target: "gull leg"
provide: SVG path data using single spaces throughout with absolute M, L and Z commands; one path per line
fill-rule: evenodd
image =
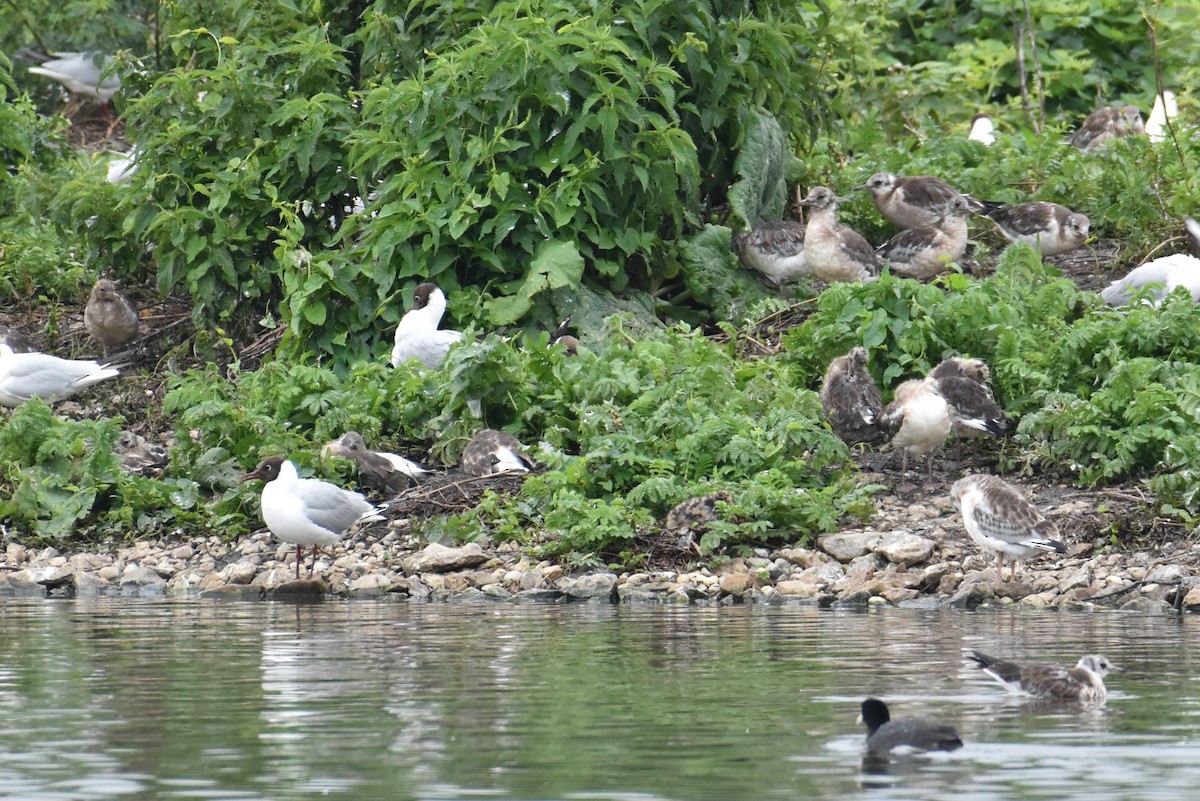
M 300 564 L 302 560 L 302 549 L 300 545 L 296 545 L 296 579 L 299 580 L 300 576 Z

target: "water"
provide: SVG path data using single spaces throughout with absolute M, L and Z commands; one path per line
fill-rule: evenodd
M 1115 613 L 722 608 L 702 609 L 331 602 L 308 605 L 104 600 L 5 601 L 0 633 L 0 798 L 41 799 L 622 799 L 1055 799 L 1177 799 L 1193 797 L 1200 782 L 1200 659 L 1189 641 L 1198 635 L 1197 619 Z M 1070 663 L 1085 652 L 1103 652 L 1127 670 L 1109 677 L 1109 704 L 1092 711 L 1012 697 L 962 658 L 963 647 Z M 863 766 L 857 707 L 867 693 L 883 697 L 895 713 L 936 717 L 956 725 L 967 746 L 953 753 Z

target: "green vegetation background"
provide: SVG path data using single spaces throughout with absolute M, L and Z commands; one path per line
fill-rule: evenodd
M 427 524 L 466 539 L 486 534 L 580 561 L 639 562 L 645 536 L 680 499 L 725 487 L 734 499 L 701 544 L 707 552 L 801 539 L 871 511 L 871 487 L 860 487 L 845 447 L 822 423 L 816 390 L 829 359 L 862 342 L 884 390 L 959 352 L 990 361 L 999 400 L 1021 420 L 1002 465 L 1093 483 L 1144 478 L 1166 513 L 1191 521 L 1196 510 L 1200 320 L 1192 303 L 1175 297 L 1159 309 L 1107 310 L 1024 248 L 1009 249 L 986 281 L 955 274 L 931 286 L 888 277 L 870 286 L 835 286 L 820 295 L 814 315 L 784 335 L 780 354 L 751 360 L 738 355 L 746 326 L 814 293 L 806 284 L 784 301 L 739 267 L 728 246 L 732 232 L 783 215 L 792 187 L 825 184 L 845 193 L 876 171 L 940 175 L 979 198 L 1059 200 L 1090 216 L 1095 235 L 1121 243 L 1114 273 L 1138 261 L 1196 211 L 1199 144 L 1192 138 L 1200 1 L 1059 3 L 650 0 L 611 3 L 511 0 L 487 6 L 465 0 L 135 2 L 131 0 L 30 0 L 0 22 L 0 292 L 12 306 L 45 306 L 47 336 L 100 274 L 190 300 L 198 334 L 160 364 L 170 381 L 163 406 L 140 413 L 170 421 L 178 435 L 164 479 L 127 475 L 112 450 L 125 420 L 59 418 L 37 401 L 11 412 L 0 427 L 0 511 L 15 539 L 52 542 L 213 530 L 232 537 L 258 527 L 255 491 L 236 481 L 260 456 L 283 452 L 326 475 L 350 481 L 344 465 L 319 463 L 319 444 L 353 427 L 372 442 L 452 464 L 475 429 L 502 427 L 533 446 L 547 470 L 529 479 L 518 498 L 489 497 L 474 513 Z M 115 101 L 139 165 L 127 183 L 108 184 L 104 157 L 70 149 L 56 87 L 25 73 L 29 49 L 113 51 L 125 90 Z M 450 296 L 449 323 L 473 334 L 434 374 L 386 366 L 391 334 L 420 280 L 435 280 Z M 1150 106 L 1159 82 L 1181 92 L 1181 120 L 1163 144 L 1128 138 L 1089 156 L 1065 145 L 1064 136 L 1099 102 Z M 272 361 L 246 372 L 232 354 L 269 329 L 282 332 Z M 577 359 L 548 348 L 546 330 L 571 313 L 586 345 Z M 873 242 L 889 234 L 864 195 L 842 211 Z M 973 113 L 990 112 L 1001 134 L 992 149 L 964 138 Z

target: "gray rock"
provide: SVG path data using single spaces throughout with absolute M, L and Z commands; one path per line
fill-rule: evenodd
M 611 602 L 615 599 L 617 579 L 615 575 L 610 573 L 594 573 L 583 576 L 565 578 L 559 581 L 558 588 L 564 595 L 573 599 L 599 603 L 606 603 Z
M 971 608 L 995 598 L 995 592 L 991 583 L 979 580 L 973 581 L 964 580 L 957 592 L 949 599 L 948 604 L 953 607 L 962 607 Z
M 845 563 L 870 552 L 875 542 L 881 536 L 875 532 L 848 532 L 828 535 L 819 539 L 818 543 L 821 549 L 839 561 Z
M 1157 566 L 1150 570 L 1144 579 L 1149 583 L 1172 584 L 1177 584 L 1190 577 L 1188 571 L 1183 567 L 1177 564 L 1165 564 Z
M 135 587 L 145 589 L 160 588 L 165 590 L 166 582 L 156 571 L 142 565 L 128 564 L 121 575 L 120 582 L 123 590 Z
M 911 566 L 924 563 L 932 556 L 935 546 L 935 541 L 907 532 L 894 532 L 883 535 L 873 548 L 874 552 L 893 563 L 906 566 Z
M 409 573 L 443 573 L 475 567 L 487 561 L 490 557 L 478 543 L 472 543 L 459 547 L 449 547 L 436 543 L 431 543 L 419 553 L 406 560 L 405 567 Z

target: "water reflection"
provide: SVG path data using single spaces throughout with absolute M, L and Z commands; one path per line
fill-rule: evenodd
M 0 622 L 0 797 L 74 799 L 126 797 L 186 799 L 399 798 L 611 799 L 844 798 L 1063 799 L 1184 798 L 1200 783 L 1200 667 L 1191 645 L 1194 619 L 1120 614 L 998 611 L 635 608 L 567 606 L 429 606 L 394 603 L 248 604 L 94 599 L 73 601 L 9 601 Z M 1073 663 L 1082 653 L 1104 652 L 1126 670 L 1109 678 L 1110 701 L 1098 710 L 1011 697 L 962 656 L 964 647 L 1026 660 Z M 857 708 L 866 694 L 884 698 L 896 714 L 926 716 L 954 724 L 967 745 L 957 752 L 863 765 Z

